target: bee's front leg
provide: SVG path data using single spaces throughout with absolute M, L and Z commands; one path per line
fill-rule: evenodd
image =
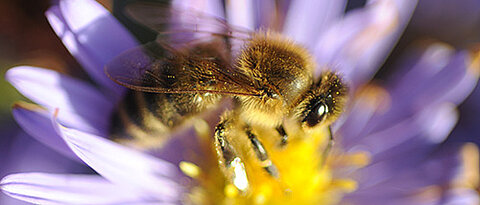
M 227 134 L 232 128 L 232 123 L 231 119 L 227 117 L 223 119 L 216 127 L 215 132 L 215 145 L 217 154 L 219 158 L 219 164 L 228 179 L 240 190 L 244 192 L 248 189 L 249 185 L 244 163 L 240 157 L 237 152 L 228 139 Z
M 277 167 L 275 166 L 268 156 L 268 154 L 262 143 L 259 140 L 255 134 L 253 134 L 250 127 L 247 127 L 246 131 L 248 138 L 249 138 L 252 145 L 253 150 L 254 150 L 258 160 L 260 161 L 260 164 L 267 172 L 269 174 L 275 178 L 278 178 L 279 175 Z

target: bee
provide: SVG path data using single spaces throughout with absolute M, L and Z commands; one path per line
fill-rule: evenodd
M 214 132 L 214 141 L 220 165 L 226 176 L 241 190 L 245 190 L 246 175 L 243 161 L 239 150 L 238 137 L 246 137 L 247 146 L 267 173 L 276 178 L 279 174 L 277 168 L 269 159 L 267 151 L 253 128 L 271 129 L 278 133 L 278 140 L 280 148 L 287 145 L 289 135 L 284 126 L 285 121 L 292 121 L 301 130 L 305 131 L 320 126 L 328 126 L 337 119 L 343 109 L 348 91 L 347 87 L 338 74 L 328 71 L 323 72 L 319 78 L 312 76 L 316 65 L 313 58 L 305 48 L 282 35 L 270 30 L 251 31 L 229 25 L 222 19 L 193 10 L 180 10 L 161 4 L 138 4 L 128 7 L 128 13 L 135 20 L 159 33 L 156 41 L 128 51 L 117 57 L 105 67 L 106 74 L 117 83 L 130 89 L 112 117 L 111 136 L 115 140 L 141 148 L 155 148 L 167 139 L 168 133 L 182 125 L 189 119 L 214 107 L 226 98 L 232 101 L 232 108 L 224 113 Z

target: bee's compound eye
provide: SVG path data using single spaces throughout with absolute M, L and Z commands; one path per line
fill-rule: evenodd
M 307 123 L 307 126 L 312 127 L 316 125 L 323 120 L 326 114 L 327 112 L 328 114 L 328 107 L 323 103 L 318 103 L 318 104 L 313 107 L 313 108 L 305 118 L 305 119 L 302 121 Z

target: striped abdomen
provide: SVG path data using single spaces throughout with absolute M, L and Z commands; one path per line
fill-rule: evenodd
M 129 91 L 122 102 L 118 105 L 118 109 L 112 116 L 111 130 L 110 131 L 112 139 L 119 142 L 141 148 L 153 148 L 161 146 L 166 139 L 172 129 L 184 123 L 188 118 L 197 114 L 216 104 L 222 98 L 218 95 L 206 94 L 181 94 L 149 93 L 133 91 Z

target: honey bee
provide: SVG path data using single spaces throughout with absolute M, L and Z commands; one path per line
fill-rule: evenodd
M 324 71 L 318 79 L 314 79 L 313 72 L 316 65 L 313 58 L 305 48 L 280 34 L 268 30 L 250 31 L 229 25 L 222 19 L 210 16 L 194 10 L 183 11 L 160 4 L 135 4 L 128 9 L 129 16 L 159 33 L 156 41 L 124 53 L 105 66 L 105 70 L 108 76 L 117 83 L 130 89 L 112 117 L 111 135 L 113 139 L 142 148 L 150 148 L 159 146 L 169 133 L 184 123 L 188 119 L 214 107 L 225 98 L 230 99 L 233 103 L 232 109 L 225 112 L 215 129 L 214 140 L 220 166 L 227 177 L 241 190 L 247 189 L 240 183 L 246 177 L 244 165 L 234 137 L 247 136 L 250 149 L 258 159 L 259 164 L 273 177 L 278 177 L 278 170 L 270 160 L 267 151 L 252 127 L 275 130 L 279 135 L 279 147 L 287 145 L 289 135 L 284 126 L 286 120 L 292 121 L 303 131 L 319 126 L 328 126 L 337 119 L 345 104 L 348 88 L 337 73 Z M 240 131 L 245 135 L 236 135 Z

